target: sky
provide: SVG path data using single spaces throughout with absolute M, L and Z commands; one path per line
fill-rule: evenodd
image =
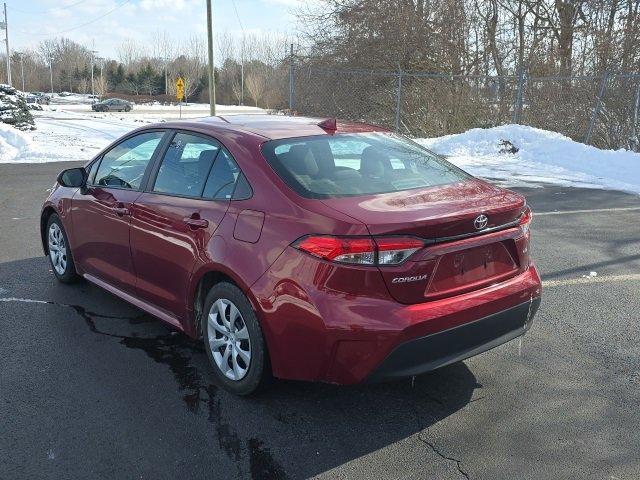
M 205 0 L 6 0 L 9 30 L 9 41 L 11 50 L 35 49 L 40 41 L 48 38 L 65 37 L 97 50 L 97 56 L 117 59 L 117 47 L 125 41 L 132 39 L 148 45 L 155 31 L 164 31 L 179 43 L 194 34 L 206 35 L 206 5 Z M 213 0 L 214 32 L 226 32 L 237 38 L 242 38 L 242 30 L 248 34 L 270 33 L 283 37 L 283 50 L 286 46 L 286 39 L 295 36 L 295 10 L 305 0 Z

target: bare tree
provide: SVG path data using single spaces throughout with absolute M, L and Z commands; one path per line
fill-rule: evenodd
M 169 82 L 168 89 L 170 94 L 176 94 L 175 82 L 179 76 L 184 80 L 185 86 L 185 95 L 187 99 L 193 95 L 200 85 L 205 73 L 206 63 L 206 41 L 201 37 L 193 35 L 185 42 L 181 50 L 186 53 L 178 57 L 168 66 L 169 72 Z
M 87 94 L 90 90 L 90 81 L 85 78 L 81 78 L 77 83 L 77 89 L 78 93 L 83 94 Z
M 166 31 L 161 31 L 157 30 L 152 37 L 152 56 L 154 59 L 158 59 L 163 69 L 165 81 L 165 86 L 164 93 L 167 94 L 169 89 L 168 87 L 169 79 L 168 66 L 171 58 L 174 58 L 176 49 L 174 41 Z
M 264 76 L 261 72 L 257 71 L 251 71 L 246 77 L 245 81 L 247 89 L 249 93 L 253 99 L 257 108 L 258 103 L 262 97 L 265 91 L 266 87 L 266 80 Z
M 572 73 L 574 38 L 576 23 L 580 20 L 586 22 L 586 18 L 582 10 L 586 0 L 555 0 L 552 5 L 548 0 L 540 1 L 537 9 L 531 9 L 544 26 L 539 28 L 549 29 L 558 45 L 558 53 L 561 75 L 569 75 Z M 533 0 L 530 0 L 531 4 L 538 3 Z
M 133 39 L 127 39 L 116 48 L 119 60 L 127 69 L 139 62 L 146 56 L 145 46 Z
M 99 96 L 101 97 L 105 95 L 108 91 L 108 83 L 104 75 L 98 75 L 94 80 L 94 85 L 95 93 Z
M 240 105 L 242 101 L 243 97 L 243 91 L 242 93 L 243 86 L 242 81 L 238 79 L 236 74 L 232 80 L 231 83 L 231 90 L 235 100 L 238 105 Z

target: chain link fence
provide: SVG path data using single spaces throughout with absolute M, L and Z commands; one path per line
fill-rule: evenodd
M 559 132 L 575 140 L 603 148 L 625 148 L 640 151 L 640 117 L 640 74 L 605 74 L 600 76 L 546 77 L 530 77 L 523 71 L 513 76 L 469 76 L 434 74 L 396 71 L 392 72 L 322 68 L 293 61 L 290 65 L 289 109 L 305 115 L 329 116 L 381 125 L 413 136 L 430 137 L 459 133 L 475 127 L 487 128 L 509 123 L 517 123 Z

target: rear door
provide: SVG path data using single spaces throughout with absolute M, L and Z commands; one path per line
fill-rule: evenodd
M 165 131 L 151 131 L 130 136 L 113 147 L 91 166 L 87 188 L 77 193 L 72 200 L 73 210 L 72 215 L 75 241 L 74 252 L 75 260 L 83 271 L 131 294 L 135 287 L 135 275 L 132 262 L 129 241 L 130 216 L 133 203 L 139 196 L 156 152 L 162 142 Z
M 187 294 L 191 273 L 198 259 L 207 255 L 206 248 L 208 243 L 228 209 L 231 196 L 239 170 L 235 163 L 219 142 L 210 137 L 186 132 L 177 132 L 155 167 L 150 179 L 149 187 L 136 201 L 132 211 L 131 245 L 134 265 L 137 273 L 137 296 L 177 318 L 183 317 L 187 309 Z

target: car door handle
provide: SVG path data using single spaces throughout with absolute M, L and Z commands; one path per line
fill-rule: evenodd
M 119 216 L 131 215 L 131 213 L 129 209 L 125 207 L 113 207 L 112 209 L 114 213 L 118 215 Z
M 192 228 L 192 229 L 207 228 L 209 224 L 208 220 L 204 219 L 188 217 L 186 217 L 185 219 L 184 217 L 184 222 Z

